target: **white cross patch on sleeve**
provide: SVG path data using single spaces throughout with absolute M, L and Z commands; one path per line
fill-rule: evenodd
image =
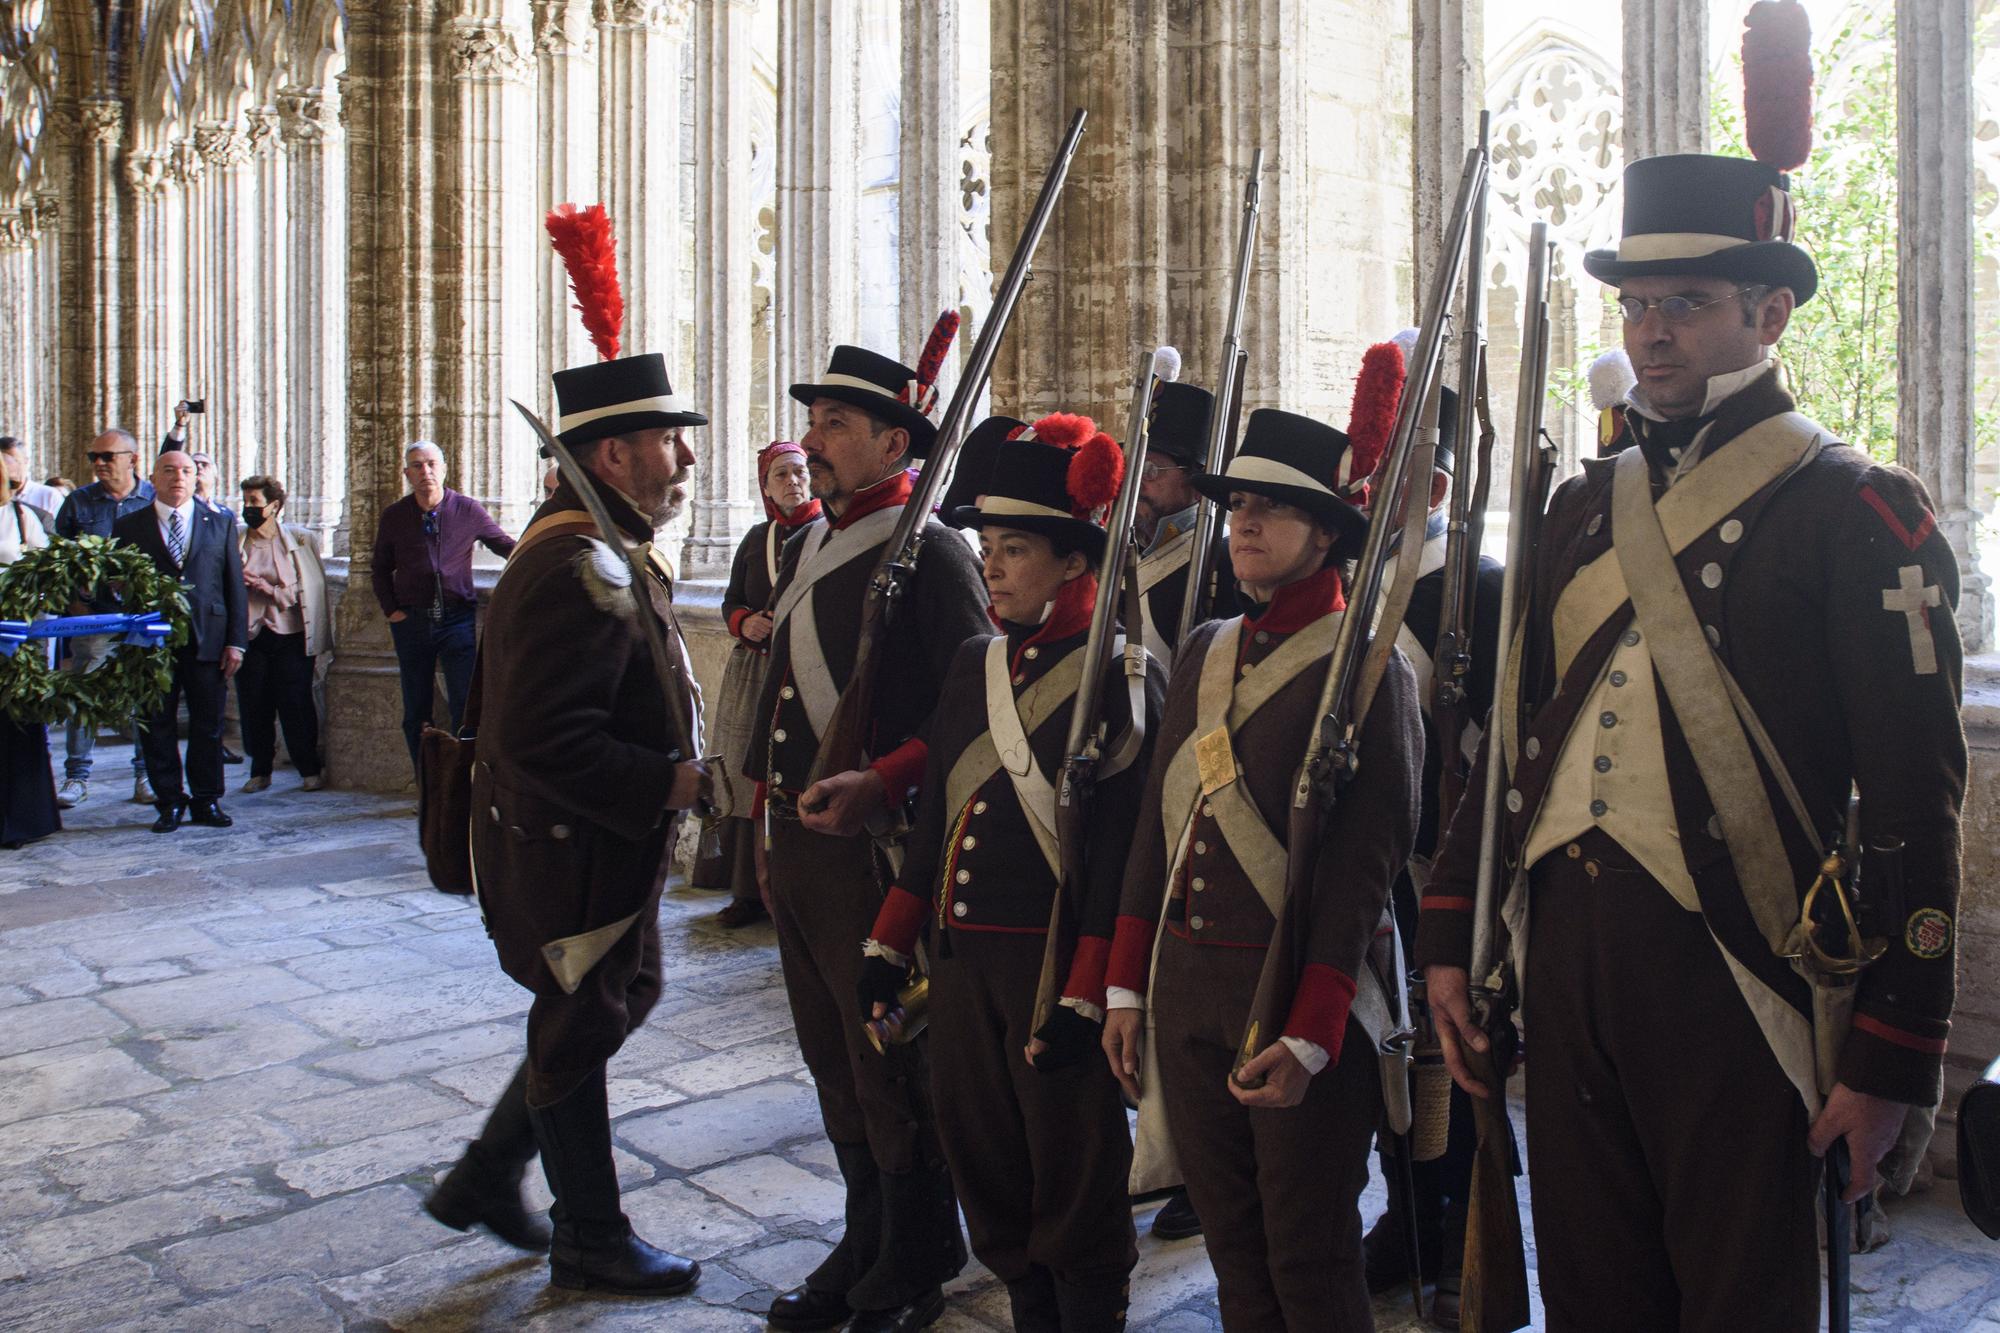
M 1899 585 L 1881 593 L 1883 610 L 1905 617 L 1910 639 L 1915 675 L 1937 674 L 1938 668 L 1935 644 L 1930 627 L 1928 609 L 1941 605 L 1942 595 L 1939 586 L 1925 584 L 1922 565 L 1902 566 L 1898 571 Z

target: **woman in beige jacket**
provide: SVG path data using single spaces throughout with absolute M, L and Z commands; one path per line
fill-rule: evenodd
M 332 646 L 325 576 L 316 541 L 308 529 L 280 522 L 287 494 L 277 478 L 259 474 L 241 482 L 244 528 L 241 538 L 244 578 L 248 591 L 249 645 L 237 679 L 242 731 L 252 773 L 241 790 L 250 794 L 270 787 L 278 724 L 282 723 L 287 751 L 302 777 L 304 790 L 319 790 L 323 782 L 314 687 L 316 660 Z

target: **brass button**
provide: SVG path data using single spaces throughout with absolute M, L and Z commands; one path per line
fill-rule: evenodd
M 1198 916 L 1191 917 L 1190 924 L 1192 929 L 1198 931 L 1202 929 L 1205 923 L 1202 917 Z
M 1199 877 L 1194 877 L 1191 883 L 1193 889 L 1197 892 L 1205 890 L 1206 886 L 1205 878 Z
M 1541 746 L 1539 738 L 1530 736 L 1523 747 L 1527 759 L 1532 760 L 1537 759 L 1541 751 Z
M 1597 878 L 1601 872 L 1601 868 L 1598 862 L 1593 859 L 1584 861 L 1584 869 L 1586 874 L 1593 879 Z
M 1194 845 L 1194 850 L 1197 855 L 1207 854 L 1207 844 L 1203 841 L 1196 841 Z
M 1710 589 L 1718 588 L 1723 580 L 1723 570 L 1718 562 L 1709 562 L 1703 566 L 1700 572 L 1700 577 L 1704 586 Z
M 1205 817 L 1213 817 L 1213 810 L 1212 803 L 1204 801 L 1201 807 L 1200 814 Z
M 1720 528 L 1718 535 L 1723 542 L 1732 544 L 1740 540 L 1744 531 L 1744 526 L 1740 520 L 1732 518 L 1723 523 Z
M 1268 632 L 1259 629 L 1254 636 L 1255 642 L 1261 644 L 1269 642 L 1270 636 Z
M 968 883 L 972 877 L 969 870 L 960 868 L 955 875 L 955 879 L 956 883 L 963 885 Z
M 772 787 L 780 787 L 784 780 L 781 773 L 774 771 L 770 775 L 768 784 Z
M 986 813 L 988 809 L 988 803 L 983 799 L 975 802 L 972 808 L 972 814 L 977 815 Z
M 782 743 L 789 739 L 785 729 L 779 728 L 772 733 L 772 737 L 775 742 Z
M 781 699 L 786 700 L 791 700 L 796 697 L 796 688 L 790 685 L 786 685 L 781 689 L 780 694 Z
M 962 900 L 955 900 L 953 906 L 953 913 L 955 917 L 964 918 L 967 914 L 969 909 L 966 903 Z
M 1524 797 L 1518 789 L 1510 789 L 1506 794 L 1505 800 L 1508 810 L 1513 813 L 1519 813 L 1524 807 Z
M 1567 856 L 1572 859 L 1578 859 L 1581 855 L 1581 850 L 1579 845 L 1575 843 L 1571 843 L 1565 849 Z
M 1586 534 L 1594 537 L 1601 529 L 1603 523 L 1604 515 L 1600 513 L 1593 516 L 1587 525 Z
M 1039 655 L 1039 647 L 1031 646 L 1026 648 L 1023 655 L 1026 659 L 1031 660 L 1037 659 Z
M 967 835 L 962 839 L 961 846 L 964 850 L 972 850 L 976 848 L 977 844 L 977 838 L 972 835 Z

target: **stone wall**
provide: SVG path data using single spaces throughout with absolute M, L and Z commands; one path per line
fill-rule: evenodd
M 1967 1083 L 2000 1054 L 2000 783 L 1992 779 L 2000 769 L 2000 656 L 1988 656 L 1968 664 L 1963 713 L 1971 761 L 1963 827 L 1963 851 L 1959 927 L 1958 996 L 1946 1065 L 1945 1103 L 1932 1156 L 1941 1162 L 1955 1161 L 1955 1120 L 1950 1114 Z

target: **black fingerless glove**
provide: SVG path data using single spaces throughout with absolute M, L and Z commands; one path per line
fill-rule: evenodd
M 899 992 L 909 977 L 909 968 L 889 961 L 878 956 L 865 957 L 857 984 L 857 991 L 862 1019 L 867 1022 L 873 1018 L 873 1006 L 878 1003 L 886 1004 L 892 1010 L 897 1006 Z
M 1051 1072 L 1069 1068 L 1098 1052 L 1101 1044 L 1102 1024 L 1084 1015 L 1073 1007 L 1057 1005 L 1041 1028 L 1033 1034 L 1036 1039 L 1046 1043 L 1047 1049 L 1035 1057 L 1034 1064 L 1039 1071 Z

